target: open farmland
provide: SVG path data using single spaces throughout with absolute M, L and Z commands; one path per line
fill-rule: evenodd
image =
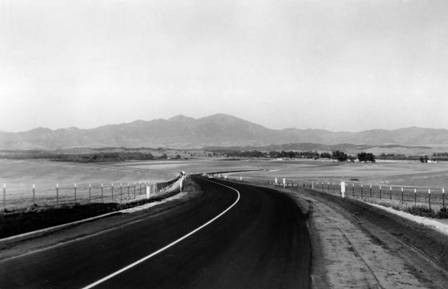
M 61 189 L 61 195 L 72 196 L 74 183 L 85 191 L 89 183 L 98 192 L 100 183 L 106 186 L 125 184 L 130 184 L 142 182 L 157 182 L 170 179 L 176 176 L 180 170 L 192 173 L 223 171 L 233 171 L 256 170 L 237 174 L 244 175 L 245 179 L 272 180 L 276 177 L 285 178 L 292 181 L 323 181 L 338 182 L 342 180 L 370 184 L 380 184 L 425 187 L 441 187 L 448 186 L 448 163 L 442 162 L 435 164 L 423 164 L 419 162 L 403 161 L 386 161 L 373 164 L 353 163 L 341 163 L 323 160 L 265 160 L 261 159 L 241 160 L 223 160 L 204 159 L 200 160 L 183 160 L 141 161 L 94 164 L 56 162 L 43 160 L 0 160 L 0 184 L 6 184 L 7 192 L 7 197 L 19 195 L 24 199 L 32 197 L 32 184 L 36 186 L 36 198 L 54 197 L 56 183 Z M 106 190 L 109 194 L 110 187 Z
M 55 162 L 43 160 L 0 160 L 0 183 L 6 183 L 8 189 L 19 190 L 31 189 L 33 183 L 38 188 L 54 188 L 56 184 L 63 186 L 71 186 L 74 184 L 93 184 L 130 183 L 144 181 L 159 181 L 173 178 L 176 174 L 175 170 L 171 171 L 164 170 L 162 171 L 150 171 L 142 169 L 130 167 L 119 167 L 109 164 L 89 164 L 71 163 Z
M 261 170 L 244 173 L 245 177 L 268 179 L 272 180 L 275 177 L 283 177 L 300 180 L 332 180 L 336 181 L 345 180 L 355 180 L 366 183 L 419 186 L 448 186 L 448 162 L 442 162 L 435 164 L 423 164 L 419 162 L 405 161 L 381 161 L 374 164 L 354 163 L 341 163 L 323 160 L 255 160 L 178 160 L 156 161 L 143 161 L 95 164 L 88 164 L 55 162 L 43 160 L 0 160 L 0 183 L 6 183 L 8 188 L 25 190 L 30 189 L 33 183 L 38 187 L 52 188 L 57 184 L 63 185 L 84 184 L 90 183 L 94 184 L 129 183 L 144 181 L 158 181 L 165 180 L 175 177 L 180 169 L 190 173 L 197 173 L 215 171 L 226 171 Z
M 325 181 L 337 182 L 342 180 L 359 182 L 370 184 L 379 184 L 412 186 L 427 187 L 425 186 L 439 187 L 448 186 L 448 163 L 442 162 L 435 164 L 425 164 L 415 161 L 380 161 L 374 164 L 366 163 L 342 163 L 323 160 L 308 160 L 288 161 L 274 160 L 276 161 L 257 162 L 249 163 L 253 166 L 266 170 L 262 171 L 244 173 L 246 178 L 263 179 L 267 179 L 272 180 L 276 177 L 284 177 L 292 180 Z

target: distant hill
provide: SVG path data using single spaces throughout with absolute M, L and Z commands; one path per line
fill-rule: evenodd
M 53 130 L 46 128 L 38 128 L 28 131 L 16 133 L 0 132 L 0 149 L 55 149 L 79 147 L 160 147 L 185 148 L 196 148 L 214 146 L 245 146 L 260 147 L 272 145 L 306 143 L 327 145 L 348 144 L 374 146 L 398 145 L 407 146 L 448 146 L 448 129 L 433 129 L 412 127 L 394 130 L 371 130 L 359 132 L 333 132 L 325 130 L 311 129 L 271 129 L 227 114 L 216 114 L 210 116 L 196 119 L 180 115 L 167 119 L 157 119 L 149 121 L 139 120 L 128 123 L 109 125 L 88 129 L 69 128 Z M 348 145 L 339 145 L 343 147 Z

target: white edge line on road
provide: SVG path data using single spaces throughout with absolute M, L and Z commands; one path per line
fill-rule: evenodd
M 236 189 L 232 187 L 216 182 L 208 180 L 211 182 L 228 188 L 237 193 L 237 198 L 232 204 L 219 214 L 210 220 L 195 229 L 187 234 L 176 240 L 156 251 L 114 272 L 82 288 L 83 289 L 87 289 L 92 288 L 120 274 L 153 257 L 166 250 L 189 237 L 212 223 L 224 215 L 238 203 L 240 199 L 240 192 Z

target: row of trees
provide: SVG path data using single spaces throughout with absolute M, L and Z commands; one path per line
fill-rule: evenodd
M 361 162 L 375 162 L 376 160 L 375 156 L 371 153 L 367 153 L 363 152 L 358 154 L 357 157 L 347 154 L 341 151 L 325 152 L 319 153 L 310 151 L 306 152 L 294 151 L 276 151 L 264 152 L 256 150 L 249 151 L 229 151 L 225 152 L 226 157 L 249 158 L 284 158 L 295 159 L 299 158 L 316 159 L 323 158 L 328 159 L 332 159 L 337 160 L 342 162 L 349 161 L 353 162 L 357 159 Z
M 0 151 L 0 158 L 7 159 L 47 159 L 55 161 L 80 162 L 110 162 L 115 161 L 138 160 L 161 160 L 169 158 L 167 154 L 163 153 L 159 155 L 154 155 L 149 152 L 129 151 L 129 149 L 117 152 L 98 151 L 98 149 L 90 149 L 95 152 L 87 152 L 71 153 L 73 152 L 63 153 L 59 152 L 30 150 L 24 151 Z M 178 159 L 182 158 L 178 153 L 174 158 Z
M 337 160 L 341 162 L 350 161 L 350 162 L 354 162 L 356 158 L 341 151 L 333 151 L 332 154 L 331 158 Z M 375 155 L 371 153 L 362 152 L 357 154 L 357 158 L 359 162 L 368 162 L 375 163 L 376 161 Z
M 308 152 L 286 151 L 276 151 L 264 152 L 256 150 L 244 151 L 236 151 L 232 150 L 223 152 L 227 157 L 236 157 L 240 158 L 244 157 L 255 158 L 301 158 L 315 159 L 320 157 L 319 153 L 315 152 Z
M 95 153 L 73 154 L 61 154 L 53 155 L 51 159 L 55 161 L 81 162 L 87 163 L 90 162 L 112 162 L 130 160 L 146 160 L 163 159 L 167 159 L 167 154 L 162 154 L 159 158 L 154 157 L 151 153 L 131 152 L 102 152 L 100 153 Z

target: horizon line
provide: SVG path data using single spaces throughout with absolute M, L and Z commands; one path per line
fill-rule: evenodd
M 231 114 L 225 113 L 216 113 L 212 114 L 199 117 L 193 117 L 182 114 L 177 114 L 170 117 L 162 118 L 154 118 L 149 120 L 139 119 L 117 123 L 111 123 L 90 127 L 86 127 L 84 128 L 76 126 L 63 127 L 55 128 L 51 128 L 43 126 L 39 126 L 26 130 L 14 131 L 10 131 L 0 130 L 0 133 L 11 133 L 13 134 L 30 132 L 36 130 L 48 130 L 53 131 L 74 129 L 81 130 L 89 130 L 96 129 L 108 126 L 114 126 L 131 124 L 137 122 L 150 122 L 160 120 L 168 121 L 173 119 L 182 117 L 194 120 L 198 120 L 206 118 L 221 116 L 225 116 L 238 119 L 247 122 L 264 127 L 264 128 L 272 130 L 320 130 L 329 132 L 334 133 L 358 133 L 372 131 L 393 131 L 405 129 L 418 129 L 441 130 L 448 130 L 447 128 L 426 127 L 414 125 L 410 126 L 387 129 L 388 128 L 373 128 L 361 130 L 352 131 L 348 130 L 333 130 L 322 128 L 302 128 L 294 127 L 274 128 L 251 121 Z

